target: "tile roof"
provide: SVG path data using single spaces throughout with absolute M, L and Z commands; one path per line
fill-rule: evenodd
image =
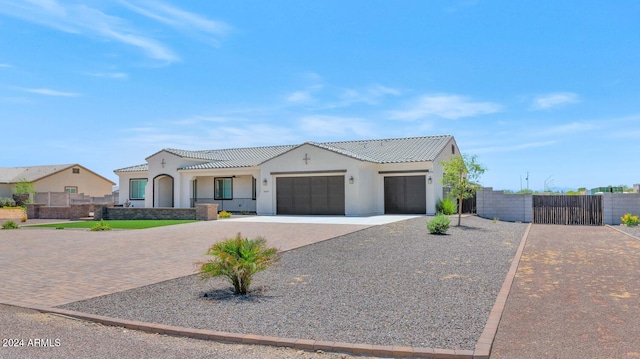
M 377 163 L 397 163 L 414 162 L 433 161 L 446 145 L 453 137 L 449 135 L 444 135 L 440 136 L 434 136 L 403 138 L 384 139 L 317 143 L 314 145 L 365 161 Z
M 146 162 L 145 164 L 141 164 L 123 168 L 114 170 L 115 173 L 122 172 L 137 172 L 148 171 L 148 165 Z
M 183 166 L 178 170 L 219 169 L 228 168 L 251 167 L 256 166 L 289 151 L 306 144 L 318 147 L 360 160 L 375 163 L 399 163 L 433 161 L 453 137 L 449 135 L 436 136 L 365 140 L 329 142 L 309 142 L 299 145 L 292 145 L 274 146 L 193 151 L 168 148 L 154 154 L 165 151 L 180 157 L 189 159 L 202 160 L 202 163 Z M 136 172 L 149 170 L 147 163 L 115 170 L 114 172 Z
M 0 183 L 16 183 L 22 180 L 32 182 L 47 176 L 71 167 L 74 166 L 78 166 L 75 164 L 63 164 L 59 165 L 47 165 L 41 166 L 19 167 L 0 167 Z

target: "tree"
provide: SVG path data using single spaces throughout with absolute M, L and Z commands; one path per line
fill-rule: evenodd
M 14 193 L 13 197 L 17 204 L 15 205 L 22 206 L 26 203 L 31 203 L 32 201 L 31 197 L 36 193 L 34 187 L 33 183 L 28 181 L 24 177 L 17 182 L 13 191 Z
M 477 156 L 462 155 L 464 156 L 454 156 L 447 162 L 441 162 L 444 171 L 444 175 L 441 181 L 446 186 L 450 188 L 450 195 L 458 199 L 458 221 L 457 226 L 461 225 L 462 203 L 464 199 L 472 197 L 479 187 L 476 182 L 487 169 L 477 162 Z

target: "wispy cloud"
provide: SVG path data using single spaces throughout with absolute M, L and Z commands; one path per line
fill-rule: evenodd
M 103 73 L 86 73 L 86 75 L 94 77 L 105 78 L 117 79 L 124 80 L 128 79 L 128 74 L 121 72 L 107 72 Z
M 12 68 L 13 66 L 8 64 L 2 63 L 0 63 L 0 68 Z
M 469 153 L 479 154 L 494 153 L 502 153 L 515 151 L 524 150 L 532 148 L 538 148 L 551 146 L 556 144 L 558 142 L 553 140 L 551 141 L 535 142 L 531 142 L 512 145 L 490 146 L 480 146 L 469 149 Z
M 68 92 L 59 91 L 45 88 L 21 88 L 22 91 L 36 94 L 48 96 L 69 97 L 77 97 L 82 95 L 78 93 Z
M 307 104 L 315 102 L 315 101 L 311 93 L 307 90 L 302 90 L 304 91 L 296 91 L 292 93 L 287 96 L 286 101 L 293 104 Z
M 571 92 L 560 92 L 558 93 L 553 93 L 537 96 L 533 101 L 531 105 L 531 110 L 543 110 L 562 105 L 577 103 L 581 101 L 579 95 L 575 93 Z
M 355 117 L 327 116 L 325 115 L 315 115 L 300 118 L 297 122 L 299 130 L 313 137 L 343 137 L 347 135 L 353 134 L 359 137 L 371 136 L 373 131 L 370 124 L 363 119 Z
M 190 12 L 185 11 L 160 1 L 155 1 L 141 0 L 139 1 L 133 0 L 131 1 L 121 1 L 122 4 L 139 14 L 167 25 L 182 31 L 193 31 L 208 34 L 209 38 L 212 42 L 217 44 L 220 37 L 226 36 L 233 28 L 224 22 L 211 20 Z
M 390 111 L 390 118 L 398 120 L 415 120 L 436 117 L 455 120 L 456 119 L 494 113 L 501 111 L 502 106 L 491 102 L 475 102 L 464 96 L 445 94 L 439 95 L 426 95 L 421 97 L 417 100 L 405 110 L 395 111 Z
M 602 128 L 603 124 L 595 122 L 589 121 L 585 121 L 583 122 L 574 122 L 566 124 L 557 125 L 540 131 L 535 132 L 535 136 L 549 136 L 564 135 L 580 133 L 598 130 Z
M 167 46 L 126 21 L 120 17 L 108 14 L 101 10 L 85 4 L 66 1 L 48 0 L 0 0 L 0 13 L 66 32 L 109 40 L 132 46 L 141 50 L 151 58 L 169 63 L 179 61 L 180 57 Z M 224 23 L 209 20 L 197 15 L 160 2 L 141 1 L 141 5 L 134 5 L 130 2 L 121 2 L 128 8 L 164 24 L 176 28 L 199 31 L 209 34 L 211 39 L 217 39 L 228 32 L 230 27 Z

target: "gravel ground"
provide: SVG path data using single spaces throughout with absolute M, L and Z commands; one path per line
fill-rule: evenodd
M 624 232 L 632 235 L 638 238 L 640 238 L 640 226 L 633 227 L 629 227 L 622 225 L 617 225 L 619 226 L 615 226 L 615 228 L 620 230 Z
M 474 349 L 527 225 L 519 223 L 496 222 L 476 217 L 463 218 L 462 227 L 451 227 L 447 236 L 428 235 L 424 217 L 371 228 L 287 252 L 278 265 L 258 274 L 254 279 L 251 296 L 243 297 L 230 296 L 230 286 L 220 278 L 202 281 L 195 275 L 62 306 L 67 309 L 126 319 L 213 330 L 283 337 L 358 343 L 461 349 Z
M 229 344 L 146 333 L 65 318 L 60 316 L 40 313 L 36 311 L 4 305 L 0 305 L 0 335 L 3 341 L 0 345 L 0 359 L 35 359 L 46 358 L 50 359 L 85 358 L 151 358 L 155 359 L 174 358 L 206 358 L 227 359 L 246 358 L 269 359 L 341 359 L 341 354 L 317 353 L 307 352 L 286 348 L 264 346 Z M 11 342 L 11 346 L 3 346 L 5 339 L 19 339 Z M 39 345 L 40 341 L 53 344 L 49 346 Z

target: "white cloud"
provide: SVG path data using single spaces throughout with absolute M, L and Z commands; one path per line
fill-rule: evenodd
M 128 74 L 120 72 L 107 72 L 105 73 L 87 73 L 88 76 L 103 78 L 121 79 L 123 80 L 128 79 Z
M 13 66 L 8 64 L 0 63 L 0 68 L 12 68 Z
M 217 44 L 219 38 L 228 34 L 232 28 L 224 22 L 211 20 L 194 13 L 188 12 L 159 1 L 150 1 L 144 0 L 138 1 L 134 0 L 132 1 L 121 1 L 122 4 L 139 14 L 170 26 L 179 30 L 202 32 L 208 34 L 210 40 Z
M 309 91 L 296 91 L 287 96 L 286 101 L 295 104 L 306 104 L 314 102 L 314 100 Z
M 577 103 L 581 101 L 578 94 L 570 92 L 560 92 L 558 93 L 554 93 L 542 95 L 535 98 L 532 103 L 531 108 L 533 110 L 542 110 L 562 105 L 568 104 Z
M 298 129 L 314 137 L 342 137 L 349 134 L 354 134 L 359 137 L 371 136 L 373 132 L 370 125 L 364 120 L 360 118 L 350 117 L 331 116 L 319 115 L 302 117 L 298 122 Z
M 148 35 L 120 17 L 108 14 L 99 9 L 84 4 L 67 1 L 45 0 L 0 0 L 0 13 L 59 30 L 70 33 L 114 41 L 140 49 L 151 58 L 171 63 L 180 60 L 179 56 L 172 51 L 168 46 Z M 231 27 L 221 22 L 211 21 L 200 16 L 159 2 L 151 2 L 143 1 L 147 8 L 132 5 L 128 2 L 120 3 L 141 14 L 171 27 L 195 32 L 208 34 L 208 41 L 215 42 L 229 31 Z
M 536 133 L 536 135 L 544 135 L 548 136 L 561 135 L 565 135 L 579 133 L 601 129 L 603 124 L 599 124 L 595 122 L 571 122 L 573 123 L 559 125 L 545 129 Z
M 523 150 L 527 149 L 534 148 L 546 147 L 551 146 L 557 143 L 557 141 L 545 141 L 543 142 L 531 142 L 514 145 L 492 146 L 481 146 L 469 149 L 469 153 L 479 154 L 488 153 L 502 153 Z
M 70 97 L 77 97 L 81 95 L 78 93 L 66 92 L 60 91 L 44 88 L 21 88 L 21 90 L 26 92 L 43 95 L 48 96 Z
M 421 97 L 411 106 L 407 109 L 399 111 L 394 111 L 390 112 L 390 118 L 398 120 L 413 120 L 437 117 L 448 119 L 454 119 L 494 113 L 501 111 L 502 107 L 500 105 L 490 102 L 474 102 L 466 97 L 457 95 L 442 94 L 440 95 L 426 95 Z

